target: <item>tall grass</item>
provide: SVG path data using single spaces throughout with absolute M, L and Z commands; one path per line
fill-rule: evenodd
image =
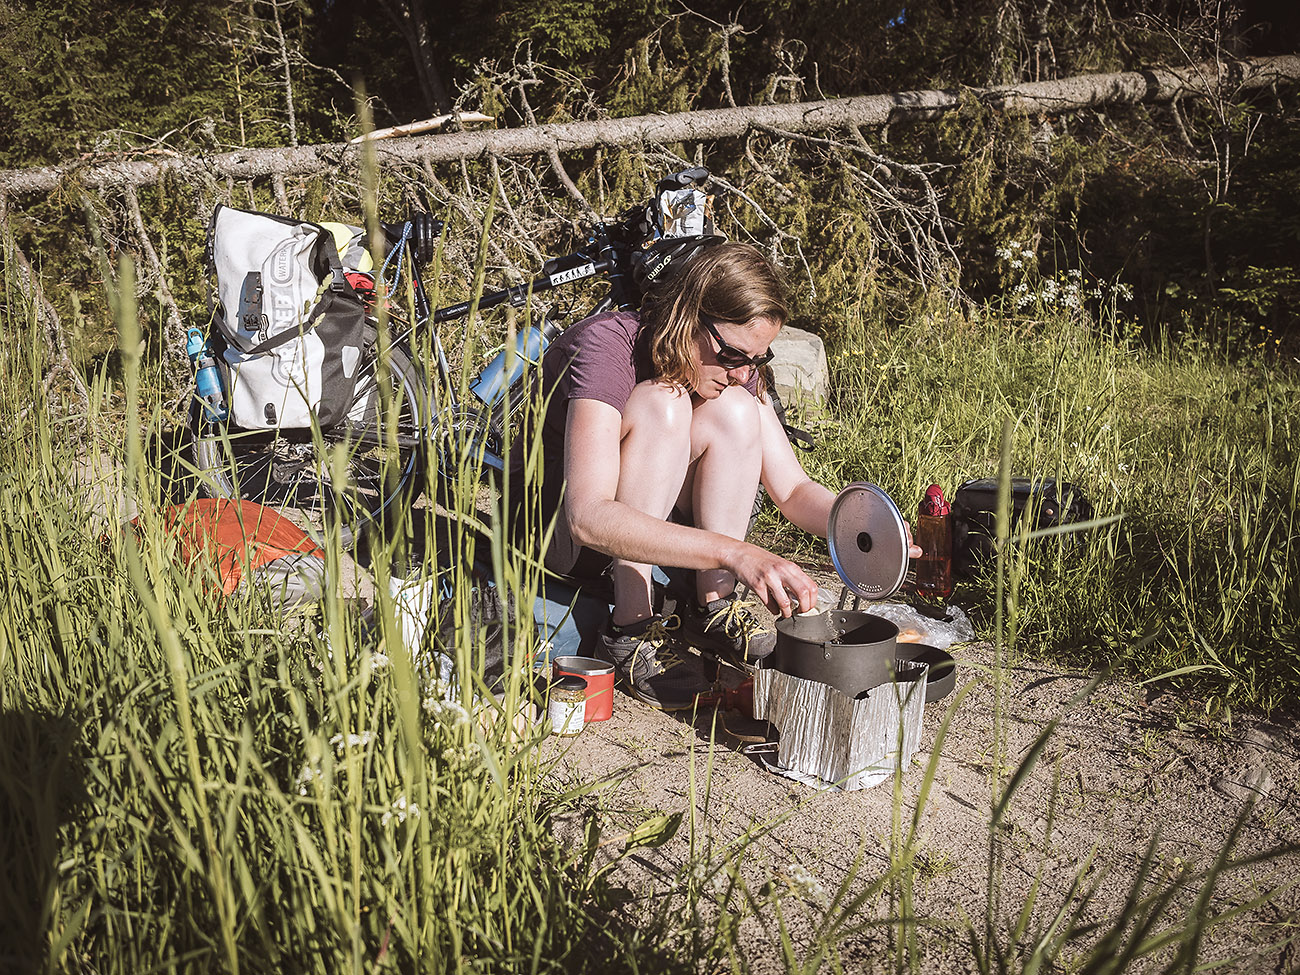
M 536 568 L 508 558 L 465 472 L 445 499 L 460 515 L 449 538 L 421 524 L 431 509 L 415 509 L 373 559 L 378 585 L 371 617 L 334 590 L 314 609 L 286 618 L 253 590 L 219 599 L 211 571 L 183 565 L 164 521 L 161 442 L 140 434 L 164 426 L 158 396 L 140 379 L 139 334 L 129 302 L 119 309 L 123 377 L 98 376 L 82 436 L 68 437 L 44 402 L 39 323 L 9 289 L 0 367 L 0 571 L 0 798 L 3 802 L 0 967 L 31 971 L 678 971 L 780 967 L 791 971 L 844 970 L 844 945 L 886 931 L 894 971 L 919 971 L 936 932 L 965 940 L 970 967 L 991 971 L 1196 969 L 1203 932 L 1236 916 L 1213 908 L 1215 883 L 1235 862 L 1230 844 L 1203 872 L 1159 873 L 1153 844 L 1133 877 L 1129 901 L 1098 928 L 1090 913 L 1098 887 L 1084 865 L 1062 896 L 1033 891 L 1023 906 L 1001 902 L 999 827 L 1043 754 L 1051 724 L 1018 767 L 996 761 L 991 782 L 985 917 L 960 922 L 917 916 L 918 832 L 960 694 L 942 721 L 911 810 L 896 788 L 886 868 L 872 871 L 862 851 L 840 886 L 815 898 L 792 879 L 755 886 L 747 852 L 796 807 L 720 846 L 704 826 L 713 795 L 712 752 L 699 768 L 692 753 L 686 863 L 642 913 L 617 901 L 605 852 L 661 844 L 684 822 L 670 810 L 611 838 L 593 818 L 576 850 L 555 841 L 549 814 L 603 786 L 584 782 L 566 790 L 542 754 L 537 731 L 512 719 L 528 701 L 534 635 L 526 624 L 509 632 L 505 690 L 496 698 L 472 677 L 442 687 L 427 667 L 435 632 L 413 653 L 401 637 L 401 606 L 389 595 L 392 566 L 411 568 L 407 536 L 429 539 L 406 583 L 433 580 L 450 593 L 451 650 L 461 675 L 474 675 L 485 651 L 465 548 L 486 535 L 486 569 L 526 621 L 537 585 Z M 1214 649 L 1211 675 L 1264 673 L 1232 635 L 1292 622 L 1291 569 L 1257 553 L 1261 536 L 1284 554 L 1294 533 L 1295 478 L 1284 380 L 1209 448 L 1183 426 L 1195 414 L 1213 428 L 1215 384 L 1253 395 L 1217 363 L 1125 349 L 1067 321 L 1027 326 L 994 319 L 873 334 L 853 367 L 858 380 L 811 466 L 829 482 L 870 475 L 903 499 L 937 476 L 1019 471 L 1066 475 L 1125 520 L 1072 549 L 1015 544 L 1003 517 L 1001 558 L 962 594 L 984 601 L 1001 654 L 1032 648 L 1095 652 L 1151 670 L 1206 662 L 1177 651 L 1180 632 Z M 141 514 L 133 528 L 93 510 L 69 476 L 85 456 L 123 456 L 108 493 L 136 498 Z M 1177 387 L 1180 368 L 1196 368 L 1201 381 L 1140 425 L 1136 386 Z M 1127 587 L 1126 557 L 1186 589 Z M 1143 648 L 1148 618 L 1172 606 L 1187 614 Z M 1196 489 L 1192 472 L 1230 472 L 1227 499 Z M 1241 586 L 1243 598 L 1217 591 L 1206 608 L 1194 586 Z M 1163 444 L 1168 455 L 1148 472 L 1137 460 Z M 331 567 L 343 559 L 337 534 L 325 536 Z M 1269 462 L 1251 444 L 1251 431 L 1266 431 Z M 1245 680 L 1226 695 L 1264 700 Z M 1236 534 L 1236 547 L 1214 547 L 1219 532 Z M 1266 509 L 1281 503 L 1290 514 L 1266 522 Z
M 1020 649 L 1098 667 L 1114 665 L 1144 679 L 1175 671 L 1204 705 L 1218 715 L 1246 705 L 1270 709 L 1289 699 L 1300 682 L 1300 583 L 1293 565 L 1300 536 L 1300 432 L 1296 421 L 1300 387 L 1293 364 L 1263 350 L 1232 357 L 1193 343 L 1144 346 L 1127 342 L 1125 326 L 1059 307 L 1028 318 L 994 306 L 978 316 L 920 305 L 904 325 L 886 329 L 865 321 L 850 324 L 857 340 L 831 352 L 834 387 L 830 413 L 816 422 L 821 446 L 808 465 L 831 485 L 865 478 L 882 484 L 908 513 L 931 481 L 950 492 L 968 478 L 997 476 L 1000 430 L 1005 419 L 1016 426 L 1010 464 L 1013 474 L 1055 477 L 1075 484 L 1094 502 L 1099 517 L 1123 516 L 1118 523 L 1087 534 L 1036 543 L 1008 584 L 1019 600 Z M 962 584 L 956 598 L 991 624 L 996 596 L 990 572 Z M 798 533 L 773 523 L 768 538 L 798 550 Z
M 55 436 L 45 409 L 18 410 L 40 397 L 39 371 L 23 360 L 9 344 L 0 393 L 8 419 L 0 445 L 0 574 L 7 598 L 0 616 L 0 785 L 4 798 L 3 863 L 4 969 L 154 971 L 603 970 L 621 948 L 602 931 L 597 889 L 572 873 L 571 855 L 553 840 L 547 814 L 564 796 L 544 783 L 533 727 L 514 732 L 510 718 L 527 702 L 526 667 L 517 658 L 500 701 L 467 679 L 452 689 L 432 683 L 403 641 L 382 558 L 374 617 L 366 620 L 336 591 L 306 615 L 285 617 L 252 591 L 221 599 L 212 572 L 184 567 L 162 517 L 161 459 L 129 423 L 125 469 L 111 490 L 134 494 L 142 512 L 134 527 L 96 516 L 68 476 L 85 454 L 124 453 L 96 436 L 108 407 L 100 392 L 86 421 L 89 438 L 72 444 Z M 135 315 L 125 306 L 120 313 L 127 414 L 160 429 L 159 406 L 139 393 Z M 467 640 L 453 648 L 466 675 L 483 649 Z M 31 320 L 15 323 L 33 348 L 40 337 Z M 340 561 L 337 536 L 326 539 L 331 563 Z

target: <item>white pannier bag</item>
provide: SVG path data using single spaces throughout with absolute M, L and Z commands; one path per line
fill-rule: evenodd
M 218 279 L 213 321 L 226 347 L 221 355 L 227 368 L 230 412 L 235 424 L 245 429 L 309 429 L 314 418 L 323 429 L 342 421 L 354 407 L 357 372 L 367 332 L 363 302 L 346 280 L 333 234 L 318 224 L 218 205 L 207 237 L 209 262 Z

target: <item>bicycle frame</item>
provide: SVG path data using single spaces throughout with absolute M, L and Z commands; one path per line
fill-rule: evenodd
M 508 304 L 522 308 L 532 297 L 571 284 L 603 276 L 610 280 L 610 290 L 587 314 L 595 314 L 617 307 L 635 306 L 636 292 L 632 284 L 629 263 L 630 246 L 619 238 L 620 225 L 601 224 L 595 227 L 586 247 L 546 262 L 540 275 L 525 283 L 482 295 L 477 299 L 431 309 L 418 262 L 408 253 L 415 316 L 407 333 L 396 336 L 411 352 L 416 328 L 468 318 L 473 310 L 484 311 Z M 435 328 L 429 334 L 439 388 L 441 418 L 478 417 L 491 440 L 522 402 L 522 397 L 507 397 L 510 409 L 503 409 L 501 401 L 491 402 L 475 396 L 469 408 L 458 395 L 458 386 Z M 482 448 L 483 466 L 498 476 L 504 471 L 505 460 L 500 449 Z M 508 348 L 471 379 L 470 390 L 475 390 L 486 373 L 503 357 L 518 354 Z M 548 316 L 544 328 L 549 329 L 546 340 L 564 328 L 558 321 Z M 436 427 L 440 417 L 430 415 L 430 424 Z M 430 428 L 430 436 L 439 431 Z
M 366 344 L 354 381 L 354 397 L 344 419 L 328 428 L 231 430 L 196 398 L 190 416 L 195 467 L 204 479 L 204 492 L 216 497 L 274 498 L 299 508 L 303 499 L 345 512 L 351 530 L 368 528 L 428 485 L 419 481 L 420 459 L 431 446 L 438 451 L 438 470 L 444 478 L 469 469 L 464 461 L 472 456 L 474 469 L 491 477 L 505 471 L 504 430 L 528 398 L 514 386 L 523 370 L 568 323 L 548 313 L 540 327 L 530 324 L 521 334 L 524 350 L 538 353 L 521 359 L 515 346 L 509 346 L 472 379 L 471 395 L 462 397 L 436 328 L 427 328 L 507 304 L 522 308 L 534 296 L 601 276 L 611 287 L 586 313 L 639 306 L 640 293 L 632 278 L 633 257 L 656 236 L 657 219 L 651 205 L 631 208 L 614 221 L 594 224 L 585 245 L 566 255 L 546 261 L 540 273 L 527 282 L 436 309 L 431 306 L 419 266 L 429 261 L 443 225 L 427 213 L 416 214 L 403 223 L 380 225 L 385 237 L 393 243 L 380 270 L 349 272 L 349 282 L 364 293 L 371 284 L 376 292 L 367 317 L 387 341 Z M 411 273 L 409 314 L 384 315 L 384 303 L 397 296 L 404 267 Z M 662 180 L 655 191 L 702 182 L 708 171 L 696 168 Z M 416 360 L 418 330 L 426 328 L 430 363 Z M 325 445 L 348 448 L 332 455 L 341 466 L 329 467 L 319 453 Z M 482 380 L 494 368 L 491 385 Z

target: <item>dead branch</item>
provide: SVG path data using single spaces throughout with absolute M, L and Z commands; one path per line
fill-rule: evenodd
M 8 199 L 0 192 L 0 231 L 5 249 L 14 266 L 16 281 L 26 300 L 34 307 L 43 327 L 42 332 L 51 366 L 42 381 L 42 390 L 47 399 L 54 383 L 62 374 L 69 382 L 83 409 L 83 416 L 89 416 L 90 398 L 85 381 L 71 359 L 66 336 L 58 312 L 46 296 L 38 275 L 18 243 L 9 220 Z
M 188 371 L 184 351 L 186 347 L 186 325 L 167 282 L 167 276 L 150 238 L 142 216 L 139 201 L 134 187 L 128 186 L 123 189 L 127 208 L 144 256 L 155 279 L 158 297 L 165 310 L 167 323 L 162 358 L 167 379 L 178 383 Z

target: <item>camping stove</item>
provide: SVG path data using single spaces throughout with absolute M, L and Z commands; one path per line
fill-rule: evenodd
M 850 610 L 832 610 L 824 612 L 797 615 L 777 622 L 777 638 L 771 661 L 776 669 L 792 676 L 828 684 L 850 697 L 856 697 L 863 692 L 892 680 L 896 668 L 898 627 L 890 621 L 866 612 Z

